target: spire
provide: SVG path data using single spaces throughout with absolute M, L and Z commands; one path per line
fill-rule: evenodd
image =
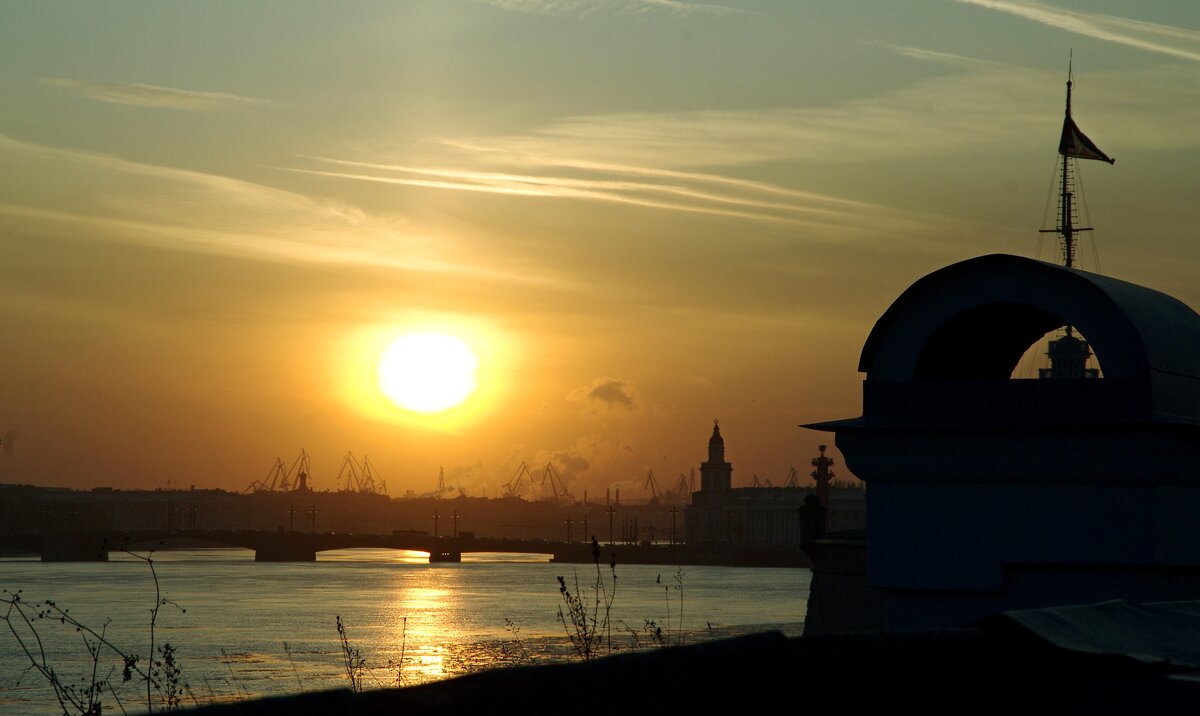
M 731 489 L 732 483 L 731 479 L 732 465 L 725 460 L 724 447 L 724 441 L 719 430 L 718 421 L 714 420 L 713 431 L 708 444 L 708 460 L 701 464 L 701 491 L 723 491 Z
M 718 420 L 714 419 L 714 424 L 712 436 L 710 437 L 708 450 L 709 462 L 718 463 L 724 462 L 724 442 L 719 430 Z

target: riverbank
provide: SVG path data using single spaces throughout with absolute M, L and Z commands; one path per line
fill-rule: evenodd
M 411 714 L 442 713 L 486 713 L 510 707 L 523 713 L 556 713 L 582 709 L 636 714 L 775 713 L 810 711 L 815 713 L 1028 714 L 1066 714 L 1191 713 L 1200 699 L 1200 683 L 1194 666 L 1088 651 L 1088 646 L 1063 647 L 1004 618 L 970 628 L 894 634 L 861 634 L 791 639 L 777 633 L 763 633 L 682 647 L 620 655 L 588 662 L 500 669 L 418 687 L 354 693 L 341 690 L 199 708 L 196 716 L 280 716 L 298 713 Z

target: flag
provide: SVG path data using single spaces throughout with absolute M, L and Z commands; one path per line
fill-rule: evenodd
M 1059 152 L 1063 156 L 1104 161 L 1112 164 L 1116 161 L 1103 153 L 1088 137 L 1082 133 L 1069 115 L 1064 120 L 1062 133 L 1060 141 Z

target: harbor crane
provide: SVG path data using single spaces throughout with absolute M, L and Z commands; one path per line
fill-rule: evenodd
M 552 462 L 548 462 L 543 470 L 541 489 L 541 500 L 555 503 L 574 502 L 574 497 L 567 489 L 561 477 Z
M 521 497 L 522 487 L 522 481 L 528 481 L 531 491 L 534 485 L 534 479 L 526 462 L 522 461 L 514 474 L 507 483 L 503 484 L 503 497 Z
M 435 488 L 431 491 L 421 493 L 418 497 L 423 498 L 441 499 L 444 493 L 455 490 L 452 486 L 448 487 L 445 480 L 444 467 L 439 466 L 438 478 Z
M 364 491 L 374 494 L 387 495 L 387 490 L 386 481 L 381 478 L 376 480 L 377 472 L 374 466 L 370 461 L 368 457 L 364 454 L 360 465 L 362 476 L 360 484 Z
M 276 487 L 281 475 L 286 483 L 287 468 L 281 458 L 277 457 L 275 463 L 264 480 L 254 480 L 244 491 L 245 493 L 266 492 L 276 491 Z
M 345 456 L 338 474 L 334 483 L 342 486 L 338 489 L 343 492 L 356 492 L 360 491 L 360 480 L 358 463 L 352 452 L 348 451 Z
M 653 469 L 650 469 L 647 474 L 644 485 L 645 488 L 650 490 L 651 495 L 650 500 L 651 505 L 657 504 L 663 496 L 663 494 L 658 485 Z
M 308 478 L 310 477 L 309 454 L 302 448 L 299 455 L 291 467 L 281 480 L 280 490 L 287 491 L 308 491 L 312 489 L 308 484 Z M 294 482 L 290 482 L 292 474 L 295 474 Z
M 801 487 L 799 474 L 796 468 L 792 466 L 789 471 L 784 486 L 788 488 L 797 488 Z
M 681 503 L 685 503 L 690 502 L 690 496 L 695 490 L 695 472 L 693 468 L 688 476 L 681 472 L 671 492 L 676 500 Z
M 255 480 L 243 491 L 248 493 L 267 492 L 286 492 L 312 489 L 306 484 L 309 476 L 309 455 L 303 448 L 291 468 L 285 469 L 283 460 L 277 457 L 275 463 L 264 480 Z
M 335 482 L 340 485 L 340 492 L 354 492 L 370 494 L 386 494 L 387 489 L 385 481 L 376 479 L 376 470 L 365 454 L 360 462 L 355 458 L 352 452 L 348 451 L 344 459 Z

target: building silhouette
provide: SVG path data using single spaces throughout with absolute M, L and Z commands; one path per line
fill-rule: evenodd
M 823 510 L 806 509 L 806 498 L 815 494 L 812 488 L 797 485 L 732 487 L 732 464 L 725 459 L 725 442 L 715 421 L 708 445 L 708 459 L 701 463 L 701 489 L 693 493 L 691 504 L 685 508 L 685 526 L 686 542 L 691 546 L 723 547 L 753 550 L 798 548 L 812 536 L 814 530 L 822 531 L 829 505 L 822 505 Z M 844 526 L 858 526 L 864 514 L 861 489 L 836 490 L 830 502 L 834 505 Z M 822 524 L 812 524 L 821 515 Z
M 818 559 L 814 580 L 813 632 L 866 628 L 917 629 L 958 625 L 1004 610 L 1097 602 L 1116 598 L 1147 603 L 1200 597 L 1200 379 L 1200 316 L 1178 300 L 1145 287 L 1067 267 L 1014 256 L 989 255 L 953 264 L 918 280 L 887 309 L 866 340 L 858 367 L 865 375 L 861 417 L 808 426 L 833 432 L 848 467 L 867 483 L 868 531 L 857 552 L 844 541 L 828 555 L 840 555 L 840 566 Z M 1009 377 L 1026 350 L 1043 334 L 1072 325 L 1096 352 L 1103 378 L 1018 381 Z M 847 576 L 854 564 L 864 565 L 855 579 Z

